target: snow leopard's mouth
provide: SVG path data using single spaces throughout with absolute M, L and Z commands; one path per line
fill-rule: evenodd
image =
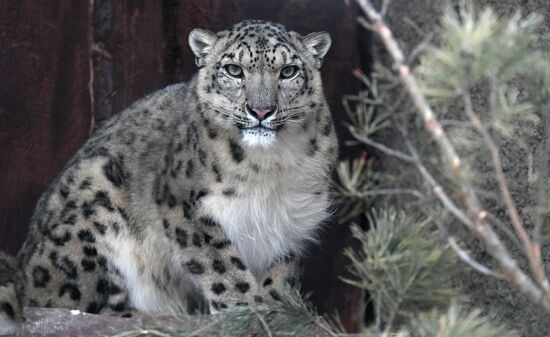
M 259 134 L 265 132 L 275 132 L 279 129 L 266 127 L 260 124 L 252 127 L 243 127 L 242 126 L 241 131 L 245 131 L 253 133 L 257 133 Z
M 267 147 L 275 143 L 276 139 L 276 130 L 274 129 L 263 127 L 265 126 L 258 125 L 258 126 L 240 129 L 243 137 L 243 141 L 246 145 L 254 147 L 259 146 L 263 147 Z

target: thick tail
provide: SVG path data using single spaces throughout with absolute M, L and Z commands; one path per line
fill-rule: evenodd
M 15 259 L 0 251 L 0 335 L 9 335 L 16 334 L 20 328 L 22 320 L 22 308 L 20 295 L 17 287 L 20 286 L 18 278 L 20 274 Z

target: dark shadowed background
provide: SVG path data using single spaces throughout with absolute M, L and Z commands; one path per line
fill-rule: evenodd
M 350 73 L 354 67 L 367 67 L 370 61 L 366 48 L 368 39 L 354 21 L 358 11 L 352 1 L 336 0 L 199 0 L 125 1 L 121 0 L 55 1 L 15 0 L 0 2 L 0 166 L 0 249 L 15 255 L 24 240 L 32 211 L 39 196 L 95 127 L 145 94 L 175 82 L 188 80 L 195 71 L 194 57 L 187 44 L 188 33 L 197 26 L 218 32 L 244 19 L 261 19 L 275 21 L 303 34 L 324 29 L 332 35 L 333 44 L 324 62 L 323 73 L 325 91 L 336 122 L 341 140 L 348 136 L 343 130 L 344 112 L 340 104 L 342 95 L 357 92 L 359 84 Z M 303 282 L 304 291 L 313 293 L 312 299 L 321 312 L 339 312 L 346 327 L 353 329 L 358 324 L 357 307 L 363 299 L 361 293 L 341 282 L 338 277 L 344 272 L 346 260 L 340 253 L 351 241 L 346 225 L 330 224 L 324 229 L 322 245 L 310 250 Z

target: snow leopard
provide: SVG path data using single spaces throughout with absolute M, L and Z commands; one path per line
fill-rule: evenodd
M 317 241 L 319 228 L 331 214 L 331 177 L 338 155 L 338 144 L 331 114 L 323 92 L 320 68 L 332 42 L 329 33 L 321 32 L 302 35 L 276 23 L 248 19 L 218 33 L 196 28 L 187 37 L 198 70 L 189 82 L 170 85 L 135 102 L 99 127 L 70 160 L 39 200 L 33 214 L 27 238 L 16 258 L 0 254 L 0 333 L 14 333 L 21 324 L 23 306 L 74 308 L 89 313 L 124 315 L 135 311 L 151 314 L 168 312 L 199 300 L 214 312 L 235 305 L 276 301 L 284 284 L 294 282 L 299 275 L 299 262 L 308 244 Z

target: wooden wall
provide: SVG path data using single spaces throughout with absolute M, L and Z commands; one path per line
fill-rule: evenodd
M 353 68 L 366 64 L 365 36 L 361 36 L 354 20 L 358 10 L 344 0 L 126 0 L 60 0 L 54 1 L 12 0 L 0 3 L 0 249 L 15 254 L 24 239 L 33 208 L 39 196 L 85 139 L 93 128 L 143 95 L 171 83 L 188 80 L 195 71 L 194 58 L 187 44 L 187 36 L 191 29 L 198 27 L 218 31 L 242 20 L 251 18 L 277 21 L 302 34 L 325 29 L 332 35 L 333 45 L 324 63 L 323 74 L 326 94 L 343 139 L 346 135 L 341 126 L 344 116 L 340 101 L 343 94 L 356 92 L 359 83 L 350 75 Z M 326 227 L 323 236 L 324 243 L 311 251 L 304 283 L 305 290 L 313 292 L 313 300 L 322 312 L 340 312 L 345 325 L 351 329 L 357 326 L 358 318 L 353 313 L 361 299 L 360 292 L 343 284 L 338 277 L 343 271 L 346 261 L 341 255 L 342 248 L 351 244 L 346 226 L 334 224 Z

